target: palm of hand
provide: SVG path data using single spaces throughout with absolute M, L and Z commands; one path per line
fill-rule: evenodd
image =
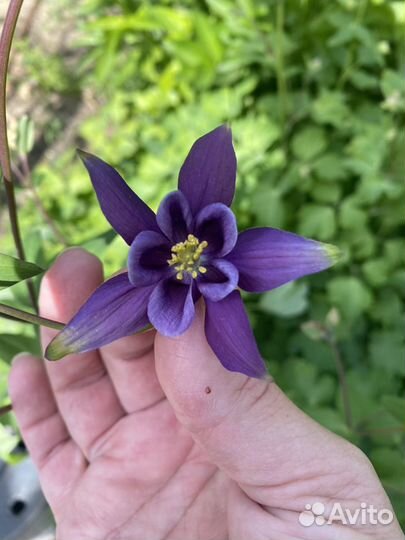
M 68 538 L 122 540 L 148 540 L 196 538 L 224 539 L 228 537 L 226 529 L 224 491 L 226 487 L 225 477 L 208 460 L 203 450 L 197 448 L 191 437 L 177 421 L 169 403 L 164 399 L 148 409 L 134 413 L 119 420 L 93 450 L 92 461 L 73 489 L 64 500 L 61 510 L 60 529 L 61 538 Z M 65 470 L 69 463 L 59 463 L 56 468 Z

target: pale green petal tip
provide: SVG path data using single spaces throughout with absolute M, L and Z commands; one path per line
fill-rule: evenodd
M 73 352 L 72 347 L 67 346 L 64 339 L 62 334 L 60 334 L 47 346 L 45 353 L 45 359 L 52 361 L 56 361 Z
M 343 255 L 343 254 L 342 250 L 338 247 L 334 245 L 330 244 L 323 244 L 323 247 L 330 262 L 332 266 L 333 265 L 340 261 L 342 259 Z

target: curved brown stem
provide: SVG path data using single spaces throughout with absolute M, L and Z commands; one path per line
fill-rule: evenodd
M 19 14 L 24 0 L 10 0 L 10 2 L 2 29 L 0 40 L 0 162 L 6 195 L 11 228 L 16 249 L 19 258 L 25 261 L 25 253 L 19 227 L 17 207 L 12 179 L 11 165 L 7 131 L 6 98 L 6 89 L 9 61 L 11 46 Z M 37 304 L 35 292 L 32 281 L 27 281 L 27 285 L 29 294 L 33 307 L 37 312 Z

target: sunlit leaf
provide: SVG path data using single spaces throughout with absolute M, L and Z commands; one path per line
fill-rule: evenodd
M 276 289 L 263 294 L 260 300 L 259 306 L 264 311 L 278 316 L 287 318 L 297 316 L 305 312 L 308 306 L 308 300 L 307 296 L 308 292 L 308 288 L 306 284 L 301 282 L 292 282 Z
M 26 279 L 33 277 L 43 272 L 43 269 L 35 264 L 31 263 L 0 253 L 0 288 L 8 287 Z

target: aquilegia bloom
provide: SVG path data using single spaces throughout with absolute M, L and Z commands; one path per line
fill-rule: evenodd
M 203 295 L 206 304 L 205 323 L 206 339 L 225 368 L 259 378 L 265 373 L 265 365 L 259 353 L 238 288 L 253 292 L 270 290 L 299 277 L 326 269 L 336 261 L 338 250 L 332 246 L 272 228 L 254 228 L 238 234 L 235 216 L 229 207 L 235 192 L 236 162 L 230 129 L 223 125 L 196 141 L 180 171 L 177 191 L 170 193 L 162 202 L 156 215 L 127 185 L 116 170 L 98 158 L 84 152 L 80 153 L 89 173 L 102 210 L 110 223 L 129 245 L 128 272 L 113 277 L 99 287 L 51 343 L 46 352 L 47 359 L 56 360 L 69 353 L 89 351 L 141 330 L 151 323 L 164 336 L 178 336 L 187 330 L 194 318 L 196 301 Z

